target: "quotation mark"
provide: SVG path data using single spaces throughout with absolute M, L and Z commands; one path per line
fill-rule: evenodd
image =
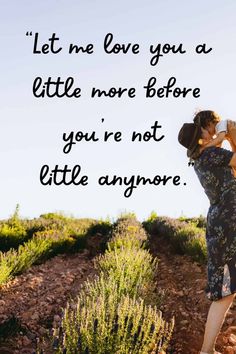
M 28 32 L 27 30 L 26 35 L 27 36 L 32 36 L 32 31 Z

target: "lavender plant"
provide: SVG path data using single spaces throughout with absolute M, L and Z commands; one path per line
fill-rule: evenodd
M 122 296 L 118 305 L 114 299 L 115 294 L 110 294 L 106 299 L 103 296 L 95 297 L 78 298 L 77 304 L 68 303 L 64 311 L 64 315 L 60 327 L 54 330 L 53 340 L 55 353 L 71 353 L 75 354 L 79 353 L 102 354 L 127 354 L 131 353 L 136 354 L 141 354 L 156 353 L 166 349 L 170 340 L 173 330 L 175 322 L 174 316 L 168 324 L 162 317 L 162 313 L 155 307 L 145 305 L 143 299 L 130 298 L 129 296 Z
M 121 218 L 113 229 L 112 237 L 104 255 L 97 256 L 94 261 L 95 266 L 99 269 L 100 273 L 93 281 L 87 280 L 82 287 L 76 301 L 68 302 L 63 312 L 61 323 L 58 327 L 53 329 L 52 344 L 55 352 L 59 354 L 63 353 L 118 354 L 138 353 L 142 354 L 157 353 L 167 348 L 174 326 L 175 320 L 173 316 L 169 324 L 163 319 L 161 311 L 155 306 L 147 305 L 142 297 L 145 293 L 144 288 L 151 284 L 157 264 L 157 258 L 153 260 L 148 251 L 141 248 L 146 238 L 146 234 L 135 219 L 130 216 L 126 218 Z M 138 242 L 134 238 L 137 236 Z

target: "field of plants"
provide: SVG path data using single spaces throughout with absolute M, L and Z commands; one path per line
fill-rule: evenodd
M 164 241 L 171 248 L 171 252 L 179 257 L 185 257 L 197 267 L 205 267 L 207 256 L 205 238 L 206 221 L 204 217 L 171 219 L 152 212 L 147 220 L 139 222 L 134 213 L 121 214 L 115 221 L 108 220 L 78 219 L 58 213 L 47 213 L 31 220 L 19 218 L 19 204 L 10 219 L 0 221 L 0 353 L 32 353 L 42 354 L 61 353 L 65 354 L 84 353 L 90 354 L 169 353 L 185 352 L 176 350 L 175 329 L 180 320 L 170 310 L 172 305 L 168 306 L 170 286 L 163 289 L 158 277 L 163 278 L 162 257 L 156 256 L 155 248 L 160 250 Z M 169 274 L 170 270 L 163 268 Z

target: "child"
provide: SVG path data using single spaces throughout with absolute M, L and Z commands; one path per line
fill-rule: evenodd
M 212 137 L 217 136 L 206 145 L 203 147 L 217 146 L 221 147 L 221 145 L 224 139 L 227 139 L 231 145 L 232 151 L 236 152 L 236 122 L 231 120 L 221 120 L 221 117 L 217 113 L 213 111 L 208 110 L 206 111 L 201 111 L 197 113 L 194 119 L 194 123 L 200 125 L 209 132 Z

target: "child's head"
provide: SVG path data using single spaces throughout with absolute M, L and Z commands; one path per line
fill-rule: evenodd
M 216 112 L 209 110 L 204 110 L 206 111 L 201 111 L 196 114 L 194 118 L 194 122 L 195 124 L 199 124 L 201 126 L 205 129 L 207 129 L 209 133 L 213 136 L 215 133 L 215 127 L 217 123 L 221 120 L 221 118 Z

